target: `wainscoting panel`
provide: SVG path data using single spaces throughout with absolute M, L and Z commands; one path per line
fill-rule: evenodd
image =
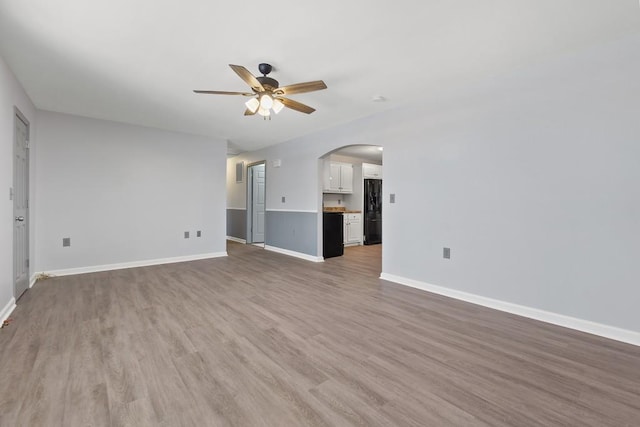
M 267 210 L 266 215 L 266 245 L 273 247 L 301 253 L 314 256 L 317 256 L 317 230 L 318 212 L 283 211 L 279 210 L 277 211 Z
M 228 208 L 226 212 L 227 226 L 226 231 L 226 235 L 232 237 L 246 241 L 246 232 L 247 228 L 246 219 L 246 209 Z

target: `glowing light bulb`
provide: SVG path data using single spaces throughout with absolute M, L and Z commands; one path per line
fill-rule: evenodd
M 273 105 L 273 99 L 267 94 L 263 94 L 260 98 L 260 108 L 262 109 L 269 110 Z
M 270 116 L 270 112 L 269 109 L 267 109 L 260 107 L 258 110 L 258 114 L 259 114 L 265 117 L 269 117 Z
M 284 105 L 281 100 L 276 98 L 276 99 L 273 100 L 273 105 L 272 107 L 274 112 L 277 114 L 284 108 Z
M 253 113 L 255 113 L 258 108 L 260 105 L 260 103 L 257 98 L 251 98 L 250 100 L 245 103 L 247 109 Z

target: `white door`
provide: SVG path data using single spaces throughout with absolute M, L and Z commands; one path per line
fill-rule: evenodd
M 16 113 L 14 121 L 15 122 L 14 165 L 13 197 L 14 213 L 14 246 L 13 250 L 14 256 L 14 295 L 16 300 L 27 290 L 29 282 L 29 257 L 28 196 L 29 157 L 28 152 L 28 124 Z
M 263 164 L 252 166 L 252 243 L 264 243 L 265 223 L 265 165 Z

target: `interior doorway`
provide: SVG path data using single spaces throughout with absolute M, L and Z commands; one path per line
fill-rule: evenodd
M 29 286 L 29 199 L 29 121 L 15 108 L 14 121 L 14 160 L 13 165 L 14 175 L 11 196 L 13 200 L 14 228 L 13 248 L 14 260 L 14 296 L 17 301 Z
M 266 202 L 266 165 L 264 161 L 248 164 L 247 172 L 247 243 L 264 246 L 265 240 L 265 226 L 266 214 L 265 210 Z
M 326 154 L 319 159 L 319 174 L 321 186 L 320 196 L 323 214 L 318 236 L 322 245 L 319 249 L 324 256 L 339 262 L 351 262 L 365 264 L 370 264 L 381 272 L 383 213 L 383 147 L 373 145 L 353 145 L 339 148 Z M 334 236 L 325 226 L 325 220 L 336 214 L 342 214 L 343 228 Z M 335 245 L 340 245 L 340 250 L 334 250 Z M 325 251 L 327 247 L 332 250 Z

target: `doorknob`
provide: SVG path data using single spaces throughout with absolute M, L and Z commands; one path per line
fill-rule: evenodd
M 19 221 L 20 222 L 24 221 L 25 217 L 24 219 L 24 216 L 19 216 L 15 218 L 15 221 Z

